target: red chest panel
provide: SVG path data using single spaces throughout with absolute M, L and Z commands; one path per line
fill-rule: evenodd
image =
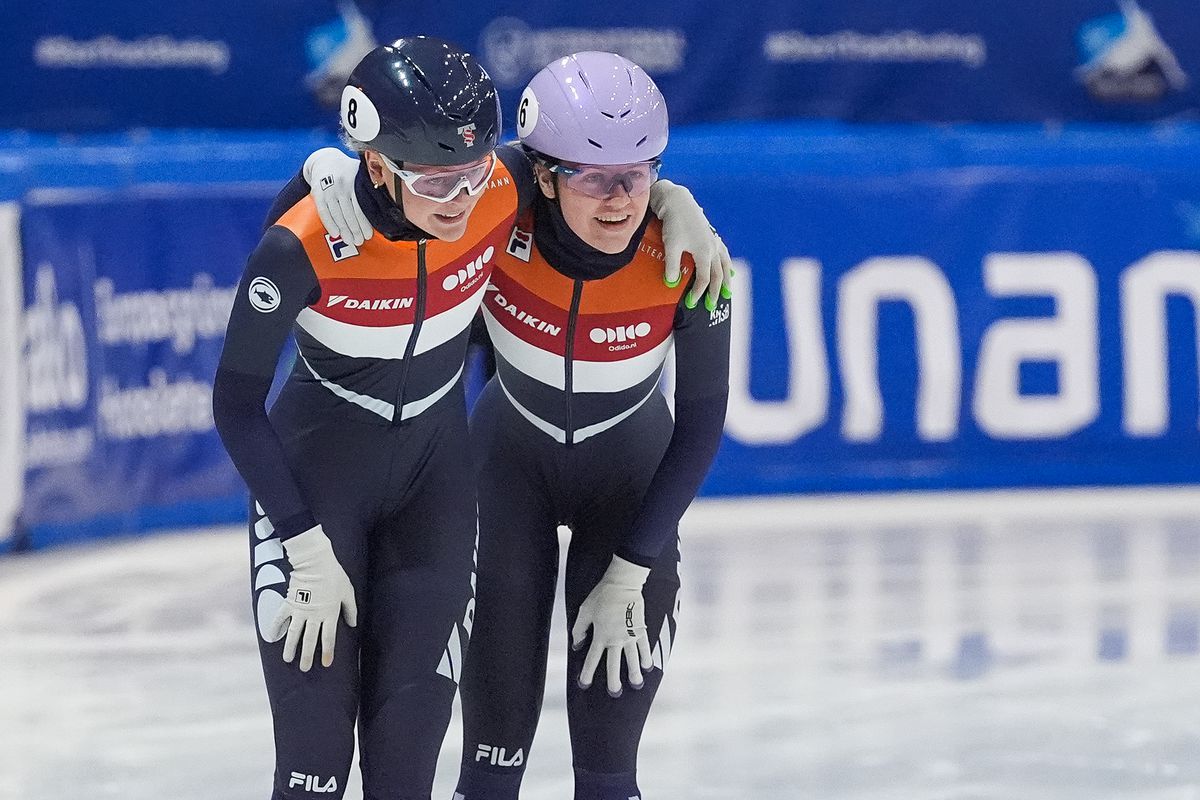
M 673 289 L 663 283 L 664 258 L 660 223 L 655 219 L 647 228 L 641 245 L 632 262 L 605 279 L 584 282 L 576 318 L 573 356 L 577 359 L 602 362 L 622 360 L 651 350 L 671 336 L 677 305 L 693 268 L 690 261 L 684 263 L 684 279 Z M 507 331 L 526 343 L 564 357 L 575 281 L 554 270 L 542 257 L 531 237 L 532 220 L 524 215 L 508 239 L 506 250 L 500 254 L 484 306 Z

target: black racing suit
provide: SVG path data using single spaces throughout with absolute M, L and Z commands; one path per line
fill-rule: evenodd
M 685 307 L 686 280 L 674 288 L 664 286 L 661 228 L 650 215 L 625 252 L 607 256 L 587 246 L 566 227 L 557 205 L 538 198 L 535 214 L 522 216 L 495 271 L 482 309 L 496 352 L 497 370 L 472 412 L 471 431 L 478 476 L 480 539 L 475 627 L 462 684 L 464 748 L 456 800 L 516 800 L 540 712 L 559 557 L 558 524 L 568 525 L 572 534 L 565 564 L 568 629 L 615 554 L 652 569 L 642 594 L 655 667 L 641 690 L 610 698 L 601 677 L 586 691 L 576 684 L 587 647 L 568 654 L 567 705 L 574 762 L 576 800 L 625 800 L 637 796 L 636 757 L 641 733 L 675 638 L 679 559 L 677 522 L 697 491 L 719 445 L 727 400 L 730 305 L 724 297 L 714 311 Z M 675 421 L 657 384 L 672 343 L 676 354 Z
M 428 800 L 472 623 L 476 506 L 461 376 L 468 336 L 497 252 L 503 249 L 522 198 L 533 188 L 529 165 L 519 151 L 505 151 L 460 240 L 453 243 L 434 240 L 407 221 L 382 190 L 373 189 L 362 169 L 355 192 L 377 234 L 358 248 L 324 233 L 304 179 L 296 177 L 276 199 L 263 240 L 251 256 L 239 286 L 214 387 L 214 413 L 221 438 L 251 491 L 251 575 L 261 657 L 274 723 L 276 754 L 274 799 L 341 798 L 354 751 L 357 720 L 365 797 L 369 800 Z M 308 674 L 282 660 L 283 643 L 267 637 L 285 595 L 291 570 L 281 542 L 320 523 L 355 590 L 359 612 L 356 629 L 339 620 L 336 658 L 328 669 L 317 663 Z M 300 351 L 295 366 L 268 417 L 264 405 L 282 346 L 293 331 Z

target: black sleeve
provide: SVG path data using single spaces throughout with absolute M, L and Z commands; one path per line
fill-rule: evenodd
M 722 296 L 713 312 L 709 312 L 702 301 L 693 309 L 686 309 L 685 292 L 677 309 L 674 334 L 676 365 L 674 430 L 666 451 L 652 480 L 635 521 L 616 555 L 646 567 L 651 566 L 677 528 L 679 520 L 696 495 L 716 455 L 722 436 L 727 405 L 730 343 L 730 300 Z
M 316 523 L 286 463 L 280 439 L 268 420 L 265 404 L 281 351 L 299 311 L 319 298 L 317 279 L 303 247 L 291 232 L 281 227 L 270 227 L 250 258 L 238 287 L 214 384 L 213 401 L 215 425 L 232 461 L 283 540 L 312 527 Z
M 310 188 L 300 171 L 288 182 L 275 198 L 268 212 L 263 228 L 264 234 L 271 226 L 276 224 L 281 216 L 310 193 Z
M 518 192 L 518 213 L 524 212 L 532 205 L 537 189 L 536 181 L 532 164 L 519 144 L 507 144 L 497 147 L 496 152 L 497 156 L 513 176 Z

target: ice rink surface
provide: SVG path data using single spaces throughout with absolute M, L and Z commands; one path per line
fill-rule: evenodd
M 1200 800 L 1200 490 L 1133 490 L 1110 492 L 985 493 L 697 503 L 683 522 L 683 594 L 679 636 L 641 749 L 640 781 L 646 800 L 774 800 L 821 799 Z M 245 533 L 241 528 L 188 532 L 0 558 L 0 798 L 16 800 L 268 800 L 272 762 L 270 725 L 248 599 Z M 527 800 L 570 800 L 571 782 L 563 697 L 565 632 L 558 610 L 545 709 L 521 796 Z M 450 800 L 460 748 L 457 715 L 444 747 L 434 799 Z M 355 775 L 346 797 L 362 797 Z

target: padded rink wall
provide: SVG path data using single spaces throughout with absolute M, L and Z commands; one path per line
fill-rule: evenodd
M 733 317 L 734 358 L 726 439 L 703 492 L 709 496 L 974 487 L 1195 483 L 1200 476 L 1196 308 L 1200 303 L 1200 127 L 939 128 L 737 124 L 680 130 L 671 139 L 665 176 L 691 186 L 738 260 Z M 20 226 L 0 227 L 0 301 L 20 276 L 20 333 L 5 313 L 0 441 L 7 472 L 0 468 L 0 526 L 17 477 L 23 484 L 15 542 L 31 546 L 166 527 L 237 521 L 245 514 L 245 493 L 212 428 L 209 394 L 232 293 L 272 196 L 314 147 L 330 143 L 326 134 L 142 134 L 60 142 L 32 135 L 0 141 L 0 199 L 16 200 Z
M 0 384 L 0 549 L 14 525 L 20 507 L 24 474 L 24 413 L 21 388 L 22 296 L 19 227 L 19 205 L 15 202 L 0 203 L 0 372 L 5 378 Z

